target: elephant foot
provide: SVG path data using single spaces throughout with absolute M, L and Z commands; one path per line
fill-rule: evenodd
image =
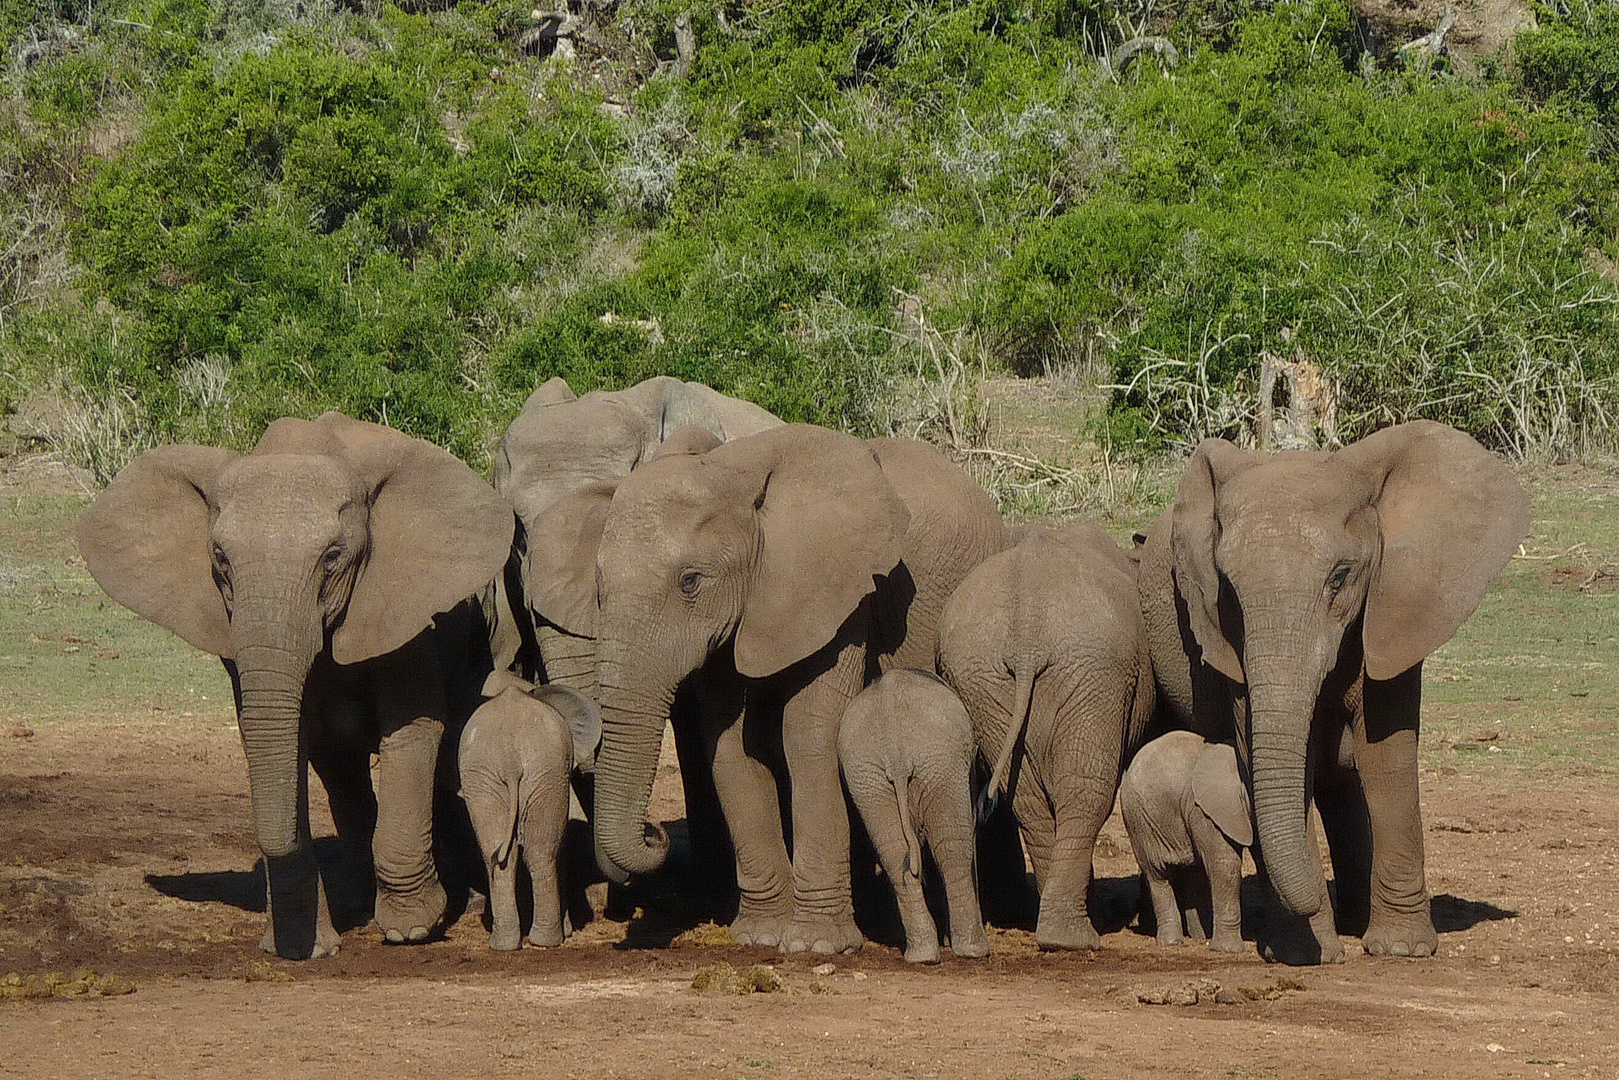
M 1239 954 L 1245 951 L 1245 943 L 1239 934 L 1233 935 L 1226 935 L 1216 934 L 1208 943 L 1208 947 L 1212 950 L 1226 953 Z
M 398 894 L 379 887 L 375 905 L 375 921 L 389 944 L 424 943 L 441 925 L 447 906 L 447 897 L 441 885 L 435 879 L 413 894 Z
M 990 951 L 989 939 L 980 923 L 976 928 L 968 927 L 962 934 L 952 931 L 950 943 L 953 956 L 966 959 L 977 959 L 987 957 Z
M 810 952 L 830 954 L 844 954 L 856 952 L 864 945 L 864 939 L 855 924 L 851 912 L 839 915 L 797 915 L 789 925 L 783 947 L 786 952 Z
M 937 940 L 930 943 L 925 942 L 914 946 L 908 944 L 904 952 L 904 960 L 909 963 L 932 964 L 937 964 L 941 962 L 941 951 Z
M 1184 941 L 1182 934 L 1171 929 L 1170 931 L 1161 931 L 1155 936 L 1156 944 L 1161 947 L 1178 947 L 1182 945 Z
M 762 907 L 754 907 L 744 901 L 729 929 L 729 933 L 739 944 L 774 948 L 784 943 L 791 918 L 790 909 L 777 911 Z
M 316 959 L 338 955 L 340 947 L 340 936 L 329 923 L 317 926 L 315 941 L 312 950 L 305 956 L 285 956 L 286 959 Z M 260 941 L 261 950 L 271 955 L 279 955 L 276 944 L 273 920 L 267 920 L 266 929 Z
M 564 927 L 560 922 L 542 926 L 537 921 L 528 935 L 529 944 L 538 948 L 552 948 L 561 946 L 566 938 L 566 932 Z
M 1084 906 L 1066 903 L 1053 903 L 1043 897 L 1035 934 L 1037 946 L 1044 951 L 1070 951 L 1099 949 L 1101 945 L 1100 937 L 1094 927 Z
M 1369 956 L 1425 957 L 1433 955 L 1437 950 L 1437 933 L 1428 912 L 1424 910 L 1420 914 L 1402 916 L 1373 914 L 1371 923 L 1362 939 L 1363 949 Z
M 517 927 L 497 927 L 490 933 L 489 946 L 492 951 L 514 951 L 520 948 L 522 938 L 520 931 Z
M 1346 955 L 1342 942 L 1335 933 L 1301 933 L 1291 928 L 1275 934 L 1274 929 L 1267 941 L 1262 944 L 1259 951 L 1262 958 L 1268 962 L 1292 966 L 1310 966 L 1319 964 L 1344 963 Z

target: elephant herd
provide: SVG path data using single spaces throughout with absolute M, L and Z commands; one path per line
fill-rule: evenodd
M 1127 552 L 1094 526 L 1006 525 L 986 492 L 932 446 L 789 423 L 707 387 L 661 376 L 620 391 L 576 395 L 560 378 L 537 388 L 496 449 L 493 486 L 433 444 L 337 414 L 275 421 L 249 454 L 187 444 L 158 448 L 130 463 L 81 517 L 77 536 L 91 573 L 113 599 L 221 658 L 233 684 L 269 896 L 264 949 L 301 960 L 339 949 L 309 827 L 307 770 L 321 778 L 341 842 L 375 869 L 375 924 L 389 943 L 424 942 L 454 917 L 442 865 L 462 850 L 486 872 L 492 948 L 520 946 L 516 865 L 525 861 L 534 889 L 530 944 L 559 945 L 569 930 L 557 878 L 571 790 L 589 818 L 599 870 L 615 884 L 652 876 L 669 858 L 670 834 L 646 818 L 666 727 L 674 727 L 694 863 L 736 885 L 730 934 L 741 943 L 830 954 L 860 948 L 851 884 L 851 802 L 897 899 L 909 960 L 937 961 L 941 943 L 922 889 L 925 846 L 943 882 L 955 955 L 988 952 L 978 893 L 1022 883 L 1025 852 L 1040 895 L 1036 939 L 1047 950 L 1098 947 L 1087 903 L 1094 841 L 1118 797 L 1163 945 L 1210 931 L 1215 949 L 1241 949 L 1240 850 L 1251 848 L 1272 900 L 1263 946 L 1282 960 L 1341 960 L 1340 932 L 1360 935 L 1368 954 L 1427 955 L 1437 947 L 1425 881 L 1416 771 L 1422 661 L 1468 618 L 1529 528 L 1527 498 L 1510 471 L 1463 432 L 1423 420 L 1390 427 L 1336 452 L 1259 453 L 1209 439 L 1191 455 L 1172 506 Z M 1318 809 L 1336 882 L 1331 894 L 1308 812 Z M 1018 832 L 982 830 L 1006 808 Z

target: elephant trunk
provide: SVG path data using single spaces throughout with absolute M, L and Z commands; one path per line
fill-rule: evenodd
M 241 684 L 240 730 L 249 770 L 252 809 L 259 844 L 267 858 L 276 858 L 293 854 L 300 843 L 298 824 L 304 759 L 300 744 L 300 719 L 304 684 L 313 656 L 299 657 L 290 650 L 254 646 L 236 652 Z
M 1249 762 L 1258 845 L 1271 881 L 1284 905 L 1292 914 L 1307 917 L 1318 913 L 1324 900 L 1317 860 L 1311 856 L 1308 817 L 1309 781 L 1308 774 L 1309 744 L 1316 703 L 1332 649 L 1294 625 L 1267 628 L 1265 619 L 1250 619 L 1244 662 L 1250 702 Z
M 596 764 L 595 803 L 595 837 L 598 862 L 610 881 L 621 883 L 631 876 L 652 873 L 662 866 L 668 854 L 669 840 L 661 828 L 647 829 L 646 817 L 661 750 L 664 730 L 674 697 L 674 685 L 643 690 L 627 687 L 619 663 L 604 660 L 599 667 L 603 737 Z

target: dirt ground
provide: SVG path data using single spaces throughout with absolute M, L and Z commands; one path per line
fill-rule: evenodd
M 1189 947 L 1164 951 L 1124 923 L 1134 888 L 1127 841 L 1116 817 L 1107 826 L 1097 862 L 1100 917 L 1113 928 L 1096 955 L 1038 955 L 1027 931 L 997 930 L 993 958 L 910 968 L 894 948 L 874 943 L 817 975 L 826 958 L 788 957 L 730 946 L 702 947 L 700 931 L 658 948 L 688 924 L 652 918 L 592 921 L 562 949 L 491 955 L 477 915 L 464 916 L 440 943 L 388 948 L 372 927 L 348 931 L 337 959 L 300 964 L 265 959 L 256 947 L 263 921 L 243 763 L 233 726 L 216 715 L 151 715 L 117 725 L 60 723 L 0 732 L 0 972 L 96 971 L 133 982 L 127 996 L 0 1001 L 0 1076 L 303 1076 L 503 1074 L 566 1077 L 982 1076 L 1059 1078 L 1373 1075 L 1467 1077 L 1619 1076 L 1619 963 L 1614 962 L 1618 797 L 1610 777 L 1569 775 L 1534 785 L 1440 770 L 1424 776 L 1430 876 L 1442 946 L 1435 960 L 1368 959 L 1351 943 L 1345 965 L 1293 970 Z M 691 988 L 698 968 L 716 962 L 774 965 L 782 990 L 741 996 Z M 657 807 L 678 813 L 673 767 L 665 766 Z

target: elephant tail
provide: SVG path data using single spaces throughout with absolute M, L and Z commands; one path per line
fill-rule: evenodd
M 500 846 L 495 849 L 492 856 L 493 863 L 503 870 L 515 853 L 519 843 L 519 784 L 510 782 L 506 785 L 508 796 L 508 811 L 509 833 Z
M 994 813 L 1002 796 L 1009 787 L 1011 767 L 1017 744 L 1026 730 L 1030 711 L 1036 671 L 1033 663 L 1021 662 L 1015 675 L 1014 705 L 1010 714 L 1006 736 L 992 770 L 988 785 L 980 795 L 977 806 L 979 824 L 986 823 Z
M 909 793 L 909 776 L 896 777 L 895 788 L 901 827 L 907 849 L 906 859 L 902 871 L 905 875 L 920 877 L 922 868 L 920 840 L 913 823 Z

